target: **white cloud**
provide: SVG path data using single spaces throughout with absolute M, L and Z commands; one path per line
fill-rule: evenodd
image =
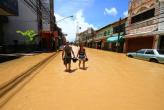
M 60 3 L 60 8 L 56 9 L 56 12 L 59 14 L 61 14 L 65 16 L 69 14 L 67 13 L 76 13 L 76 10 L 85 9 L 90 6 L 94 3 L 94 0 L 56 0 L 56 2 L 60 2 L 61 4 Z
M 109 8 L 105 8 L 104 14 L 107 15 L 116 16 L 118 13 L 117 9 L 113 7 L 114 8 L 107 9 Z
M 126 12 L 123 12 L 123 14 L 126 18 L 128 15 L 128 11 L 124 11 Z
M 85 30 L 89 27 L 91 27 L 95 29 L 97 28 L 93 25 L 91 24 L 90 24 L 85 21 L 85 17 L 83 16 L 83 12 L 82 10 L 78 10 L 80 11 L 76 12 L 76 14 L 75 14 L 73 19 L 69 18 L 66 19 L 62 21 L 57 23 L 58 26 L 62 28 L 62 32 L 66 34 L 68 34 L 67 39 L 70 41 L 74 41 L 76 36 L 77 28 L 77 24 L 78 22 L 78 26 L 82 28 L 78 31 L 81 32 Z M 63 15 L 55 14 L 57 21 L 65 17 L 61 16 Z

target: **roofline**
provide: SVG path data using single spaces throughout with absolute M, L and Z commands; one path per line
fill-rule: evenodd
M 95 30 L 91 27 L 79 33 L 80 34 L 82 34 L 88 31 L 88 29 L 90 29 L 94 31 Z
M 101 31 L 101 30 L 106 28 L 107 27 L 115 24 L 119 22 L 120 21 L 116 21 L 103 27 L 97 30 L 96 31 L 96 32 Z M 121 21 L 125 20 L 129 17 L 124 17 L 126 18 L 121 19 Z

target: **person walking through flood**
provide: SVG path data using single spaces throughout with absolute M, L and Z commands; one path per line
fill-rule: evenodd
M 68 41 L 67 40 L 65 47 L 63 49 L 62 55 L 62 59 L 66 68 L 66 71 L 69 71 L 67 72 L 71 71 L 71 65 L 72 53 L 74 58 L 75 56 L 74 51 L 73 50 L 71 46 L 70 46 Z
M 80 44 L 80 48 L 77 54 L 77 58 L 79 59 L 79 68 L 81 68 L 81 61 L 83 64 L 83 68 L 81 69 L 85 69 L 85 62 L 88 60 L 85 49 L 83 45 L 84 44 Z

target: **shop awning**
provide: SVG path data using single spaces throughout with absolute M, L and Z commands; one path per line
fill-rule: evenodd
M 113 36 L 108 38 L 107 37 L 107 42 L 113 43 L 114 42 L 118 42 L 118 36 Z M 120 35 L 119 42 L 122 42 L 124 40 L 122 35 L 121 37 Z

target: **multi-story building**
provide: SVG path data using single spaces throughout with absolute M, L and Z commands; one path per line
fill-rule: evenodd
M 80 43 L 83 43 L 85 46 L 87 42 L 87 37 L 88 31 L 86 30 L 80 33 L 78 33 L 78 40 L 77 38 L 78 42 L 78 46 Z
M 120 20 L 113 23 L 105 26 L 101 28 L 96 31 L 96 35 L 94 39 L 95 45 L 96 48 L 101 49 L 116 51 L 118 48 L 122 53 L 123 47 L 123 43 L 124 45 L 123 38 L 125 34 L 125 27 L 127 20 L 127 18 L 123 18 L 125 19 L 120 19 Z
M 126 29 L 125 43 L 124 48 L 124 52 L 129 52 L 138 50 L 144 48 L 154 48 L 159 49 L 157 48 L 164 49 L 164 16 L 164 1 L 160 0 L 130 0 L 128 13 L 128 23 Z
M 87 29 L 87 33 L 86 40 L 87 38 L 86 45 L 86 46 L 92 48 L 94 45 L 94 40 L 95 32 L 93 28 L 89 28 Z
M 76 39 L 77 41 L 75 42 L 82 43 L 83 43 L 85 47 L 86 46 L 89 47 L 93 47 L 93 43 L 94 33 L 94 29 L 90 28 L 88 28 L 88 29 L 78 34 L 78 38 Z
M 111 24 L 108 25 L 103 27 L 97 30 L 96 30 L 95 34 L 96 32 L 94 39 L 94 47 L 98 49 L 107 49 L 109 46 L 106 39 L 110 36 L 113 30 L 112 26 L 111 25 Z
M 8 18 L 5 16 L 14 16 L 18 15 L 18 1 L 16 0 L 1 0 L 0 3 L 0 46 L 2 46 L 4 43 L 4 27 L 3 29 L 4 24 L 8 23 Z M 1 48 L 3 47 L 0 47 Z
M 42 46 L 45 48 L 51 49 L 52 48 L 57 49 L 58 45 L 58 37 L 59 33 L 58 32 L 60 31 L 56 24 L 54 13 L 54 0 L 40 0 L 40 4 L 41 16 L 41 23 L 42 21 L 41 28 L 41 32 L 40 30 L 41 36 L 40 34 L 41 38 Z
M 12 46 L 11 47 L 16 43 L 22 45 L 26 44 L 27 42 L 25 41 L 27 41 L 25 37 L 23 37 L 15 32 L 18 30 L 25 31 L 31 29 L 35 31 L 37 34 L 38 32 L 38 21 L 37 14 L 34 13 L 23 0 L 18 0 L 18 6 L 17 10 L 18 14 L 14 16 L 8 16 L 8 22 L 3 25 L 4 33 L 4 44 L 8 46 Z
M 57 31 L 58 27 L 57 27 L 55 19 L 54 12 L 53 0 L 37 0 L 33 1 L 25 0 L 1 0 L 0 3 L 0 15 L 4 15 L 0 19 L 4 18 L 3 19 L 3 36 L 0 37 L 2 39 L 1 45 L 6 45 L 10 47 L 11 47 L 16 44 L 19 45 L 25 45 L 27 40 L 25 38 L 15 32 L 18 30 L 24 31 L 33 29 L 38 35 L 36 42 L 37 44 L 41 44 L 41 47 L 51 49 L 54 44 L 58 38 L 58 36 L 53 36 L 55 35 L 54 32 Z M 5 5 L 8 4 L 7 6 Z

